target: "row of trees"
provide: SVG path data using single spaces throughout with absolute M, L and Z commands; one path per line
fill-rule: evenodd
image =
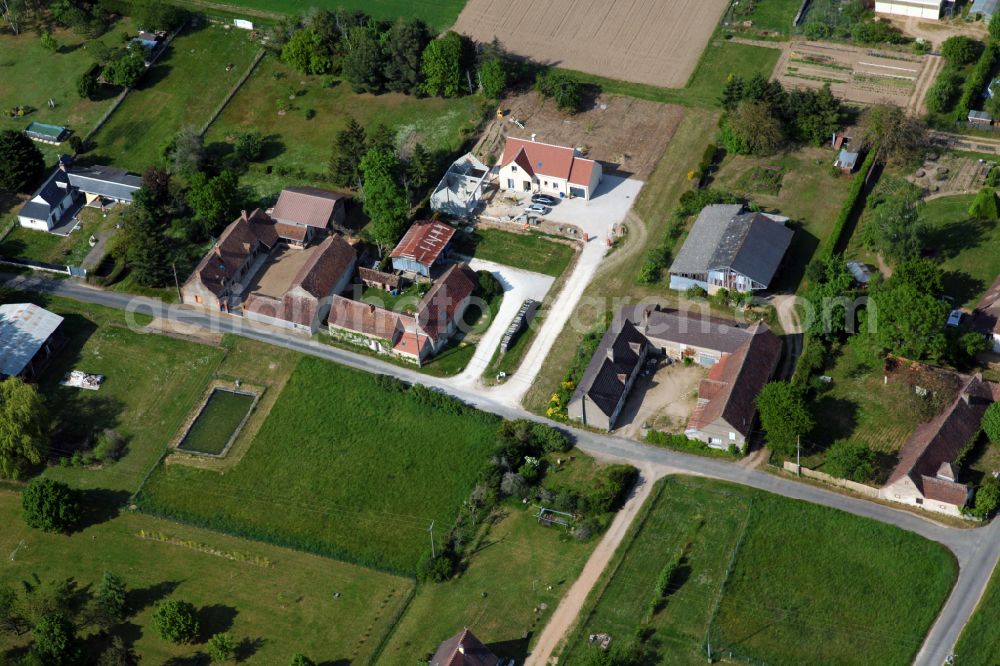
M 788 142 L 821 145 L 841 126 L 841 104 L 832 94 L 828 84 L 819 90 L 786 90 L 778 80 L 768 80 L 764 75 L 756 75 L 748 79 L 738 76 L 731 76 L 724 87 L 721 100 L 726 113 L 722 123 L 722 136 L 727 149 L 735 153 L 762 155 L 772 154 Z
M 313 10 L 301 18 L 289 18 L 274 29 L 271 42 L 281 48 L 282 59 L 297 71 L 314 75 L 336 74 L 342 76 L 356 92 L 380 93 L 392 91 L 415 95 L 454 97 L 480 87 L 488 97 L 500 97 L 506 85 L 506 69 L 502 53 L 489 47 L 477 51 L 471 40 L 451 31 L 436 38 L 420 19 L 399 19 L 394 22 L 376 21 L 359 11 Z

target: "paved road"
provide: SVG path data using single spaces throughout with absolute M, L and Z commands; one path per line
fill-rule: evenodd
M 897 526 L 943 544 L 954 553 L 961 568 L 958 582 L 914 663 L 922 666 L 939 666 L 951 651 L 983 592 L 1000 555 L 1000 521 L 980 529 L 951 528 L 911 513 L 764 472 L 716 460 L 648 446 L 620 438 L 570 428 L 581 450 L 603 459 L 620 460 L 659 473 L 677 472 L 712 477 L 749 486 L 788 497 L 827 506 Z M 208 329 L 215 332 L 231 333 L 336 362 L 364 371 L 392 375 L 404 380 L 438 388 L 482 409 L 509 418 L 543 419 L 505 401 L 497 401 L 492 396 L 375 359 L 318 343 L 282 329 L 253 325 L 241 318 L 205 312 L 184 306 L 168 306 L 157 300 L 104 291 L 73 282 L 0 274 L 0 284 L 15 288 L 53 294 L 131 312 L 137 312 Z

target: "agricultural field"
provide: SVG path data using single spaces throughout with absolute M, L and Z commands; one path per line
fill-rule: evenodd
M 911 53 L 887 51 L 875 51 L 869 47 L 854 47 L 837 43 L 815 42 L 796 42 L 784 49 L 776 70 L 776 78 L 787 87 L 819 88 L 828 83 L 834 95 L 849 102 L 865 104 L 887 101 L 922 112 L 922 97 L 934 77 L 933 67 L 928 67 L 928 58 Z
M 237 641 L 240 660 L 248 663 L 287 664 L 295 652 L 303 652 L 319 663 L 365 663 L 402 612 L 414 588 L 411 580 L 303 553 L 194 528 L 130 512 L 88 526 L 70 536 L 47 534 L 24 525 L 19 494 L 4 489 L 0 494 L 0 552 L 0 587 L 15 586 L 37 573 L 44 582 L 72 578 L 83 595 L 94 590 L 107 570 L 122 577 L 128 588 L 126 621 L 114 629 L 143 659 L 143 663 L 194 663 L 205 650 L 204 640 L 215 632 L 230 631 Z M 159 638 L 150 626 L 153 604 L 169 597 L 188 601 L 196 607 L 203 629 L 195 645 L 175 645 Z M 0 633 L 0 661 L 11 649 L 17 655 L 31 636 Z M 82 631 L 85 653 L 93 657 L 104 645 L 91 628 Z
M 328 166 L 335 137 L 352 117 L 368 129 L 382 123 L 395 130 L 397 145 L 406 153 L 418 142 L 434 152 L 454 153 L 477 127 L 482 114 L 481 99 L 477 96 L 466 96 L 454 99 L 418 98 L 398 93 L 375 95 L 354 93 L 348 84 L 333 77 L 306 76 L 293 71 L 273 55 L 267 55 L 205 135 L 208 151 L 223 156 L 232 150 L 231 140 L 241 130 L 258 129 L 265 138 L 263 159 L 241 180 L 254 187 L 261 198 L 275 196 L 291 180 L 306 180 L 327 186 Z M 293 108 L 280 116 L 278 112 L 278 101 L 289 101 Z
M 85 39 L 73 31 L 62 29 L 53 30 L 52 35 L 59 47 L 55 53 L 43 48 L 38 32 L 27 28 L 18 37 L 6 31 L 0 32 L 0 93 L 0 130 L 23 130 L 31 122 L 36 122 L 66 126 L 81 138 L 89 132 L 101 116 L 111 105 L 117 92 L 109 88 L 99 100 L 81 100 L 76 87 L 77 79 L 92 66 L 94 61 L 85 44 Z M 135 33 L 135 27 L 130 19 L 122 19 L 98 40 L 109 46 L 118 46 L 126 32 Z M 67 148 L 37 143 L 49 163 L 54 164 L 60 152 L 66 152 Z M 25 106 L 34 109 L 31 113 L 20 117 L 9 118 L 8 111 L 14 106 Z M 56 102 L 55 108 L 49 108 L 47 103 L 50 98 Z M 40 79 L 40 71 L 44 71 L 44 77 Z
M 953 652 L 963 665 L 968 664 L 972 666 L 990 666 L 1000 661 L 1000 635 L 994 630 L 1000 618 L 1000 568 L 993 572 L 990 582 L 971 619 L 964 629 Z
M 496 229 L 483 228 L 460 236 L 455 246 L 455 251 L 461 254 L 496 263 L 513 265 L 521 269 L 558 277 L 565 271 L 575 253 L 574 246 L 546 238 L 543 234 L 533 233 L 520 234 Z
M 789 217 L 796 223 L 795 234 L 783 268 L 778 277 L 777 291 L 794 291 L 800 286 L 805 269 L 817 248 L 831 232 L 853 177 L 830 172 L 836 153 L 827 147 L 806 147 L 795 151 L 766 158 L 730 155 L 725 158 L 714 177 L 712 186 L 743 195 L 766 210 Z
M 166 51 L 93 138 L 95 146 L 87 157 L 99 163 L 109 163 L 141 173 L 150 166 L 163 160 L 163 151 L 179 130 L 186 125 L 200 130 L 239 79 L 247 70 L 260 46 L 250 40 L 249 32 L 203 22 L 197 25 L 191 24 L 168 46 Z
M 833 663 L 910 664 L 956 577 L 958 568 L 946 548 L 899 529 L 830 509 L 711 480 L 673 477 L 661 481 L 583 609 L 582 621 L 562 658 L 572 664 L 585 658 L 588 634 L 604 632 L 621 641 L 631 640 L 638 628 L 648 632 L 646 663 L 695 664 L 706 661 L 706 637 L 710 638 L 713 657 L 757 663 L 809 663 L 818 654 Z M 659 573 L 672 561 L 678 564 L 659 603 L 653 603 Z
M 302 358 L 240 461 L 223 475 L 183 464 L 162 464 L 143 486 L 136 500 L 142 510 L 187 522 L 407 574 L 414 572 L 418 560 L 429 548 L 428 528 L 434 520 L 441 536 L 451 523 L 491 453 L 498 419 L 472 410 L 449 410 L 429 403 L 433 392 L 404 392 L 384 387 L 376 377 L 313 358 Z
M 615 0 L 611 2 L 568 0 L 515 0 L 510 3 L 498 3 L 487 0 L 468 0 L 455 25 L 455 30 L 481 42 L 489 42 L 496 38 L 511 52 L 537 61 L 600 76 L 656 86 L 678 88 L 686 85 L 728 4 L 727 0 L 680 0 L 669 2 Z

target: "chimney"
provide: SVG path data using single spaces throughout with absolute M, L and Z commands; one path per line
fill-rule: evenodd
M 531 142 L 535 142 L 536 140 L 536 133 L 532 133 L 531 136 Z
M 369 309 L 371 313 L 374 313 L 376 309 L 376 308 L 375 304 L 369 304 Z
M 241 219 L 245 221 L 248 221 L 248 214 L 246 210 L 245 209 L 241 211 Z
M 631 349 L 634 353 L 639 354 L 641 350 L 641 347 L 640 343 L 636 342 L 630 342 L 629 345 Z
M 618 380 L 623 384 L 625 384 L 627 379 L 627 375 L 624 373 L 618 373 L 617 376 Z
M 221 258 L 221 250 L 220 245 L 216 244 L 214 247 L 214 252 L 216 256 Z
M 961 397 L 963 401 L 966 405 L 969 405 L 971 396 L 969 392 L 965 390 L 961 393 Z
M 614 351 L 613 346 L 609 346 L 606 353 L 607 355 L 608 360 L 614 361 Z
M 460 643 L 459 644 L 457 650 L 459 654 L 465 655 L 466 651 L 464 644 Z

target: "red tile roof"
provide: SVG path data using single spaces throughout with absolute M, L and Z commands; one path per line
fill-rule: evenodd
M 780 358 L 782 345 L 781 341 L 763 322 L 757 322 L 746 329 L 750 336 L 733 354 L 725 357 L 711 369 L 699 388 L 700 409 L 695 410 L 688 422 L 688 428 L 699 430 L 721 418 L 745 437 L 749 435 L 756 411 L 755 398 L 774 373 Z
M 310 187 L 290 187 L 282 190 L 271 213 L 272 217 L 277 220 L 320 228 L 327 227 L 337 205 L 346 195 Z
M 248 217 L 245 212 L 222 232 L 213 248 L 200 262 L 189 280 L 197 278 L 210 290 L 217 295 L 221 294 L 226 285 L 244 264 L 254 248 L 259 245 L 264 245 L 269 251 L 279 239 L 272 220 L 261 209 L 256 209 Z
M 304 242 L 309 229 L 308 227 L 299 226 L 295 225 L 282 223 L 279 222 L 275 224 L 275 230 L 279 238 L 300 242 Z
M 455 234 L 454 228 L 442 222 L 426 220 L 414 222 L 391 253 L 391 258 L 406 258 L 415 260 L 419 264 L 430 267 L 439 257 Z
M 500 660 L 470 631 L 466 628 L 460 633 L 441 643 L 429 662 L 429 666 L 496 666 Z
M 458 309 L 475 290 L 478 285 L 478 279 L 475 273 L 465 263 L 452 265 L 433 285 L 417 305 L 417 321 L 421 330 L 436 341 L 446 335 L 451 322 L 455 321 L 461 314 Z
M 926 497 L 942 501 L 958 499 L 959 491 L 944 484 L 961 485 L 935 478 L 943 463 L 953 463 L 962 449 L 979 431 L 982 417 L 989 405 L 996 400 L 999 387 L 975 375 L 967 379 L 958 396 L 941 414 L 917 427 L 900 451 L 897 464 L 887 482 L 888 487 L 908 475 Z M 960 501 L 951 503 L 961 506 L 965 501 L 964 495 Z
M 578 156 L 576 149 L 509 137 L 506 142 L 500 161 L 501 168 L 514 161 L 531 174 L 548 176 L 569 181 L 574 184 L 589 185 L 591 175 L 595 165 L 595 161 Z
M 413 327 L 414 321 L 412 317 L 401 315 L 392 311 L 362 302 L 349 299 L 336 295 L 332 299 L 328 323 L 332 326 L 356 332 L 371 337 L 387 340 L 394 343 L 397 338 L 405 329 Z
M 318 299 L 326 298 L 347 271 L 353 271 L 356 255 L 355 249 L 340 236 L 335 234 L 327 238 L 315 248 L 311 257 L 301 268 L 293 280 L 290 289 L 301 288 Z
M 402 333 L 393 348 L 394 352 L 410 356 L 419 360 L 422 359 L 431 344 L 430 340 L 427 336 L 412 332 L 408 331 Z

